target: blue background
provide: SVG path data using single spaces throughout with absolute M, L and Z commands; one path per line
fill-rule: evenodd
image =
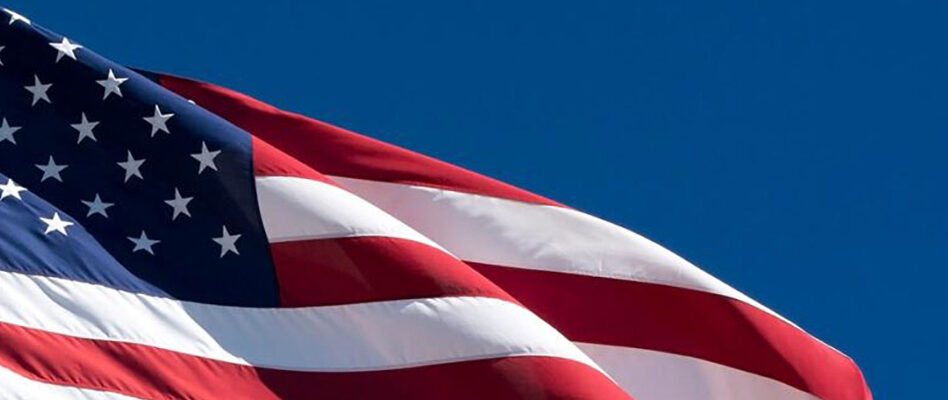
M 946 330 L 941 292 L 946 278 L 948 113 L 947 2 L 847 2 L 797 1 L 766 4 L 757 1 L 475 2 L 408 2 L 154 1 L 5 1 L 6 5 L 120 63 L 200 78 L 241 90 L 283 108 L 297 111 L 486 173 L 631 228 L 672 249 L 793 320 L 858 360 L 878 399 L 940 398 Z

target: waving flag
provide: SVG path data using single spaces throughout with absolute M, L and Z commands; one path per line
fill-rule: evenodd
M 7 10 L 8 23 L 0 25 L 0 139 L 0 369 L 0 398 L 293 399 L 334 398 L 628 398 L 585 354 L 505 292 L 417 231 L 339 186 L 335 181 L 140 75 L 104 59 L 71 40 L 46 30 Z
M 660 246 L 628 230 L 537 195 L 470 171 L 296 114 L 282 111 L 239 93 L 213 85 L 156 73 L 153 77 L 164 86 L 202 105 L 307 165 L 326 174 L 348 190 L 369 201 L 452 252 L 565 334 L 637 399 L 713 400 L 783 399 L 864 400 L 872 398 L 858 367 L 845 355 L 823 343 L 774 312 Z
M 0 315 L 0 398 L 293 399 L 326 398 L 561 398 L 866 400 L 872 397 L 853 361 L 763 306 L 659 246 L 627 230 L 542 197 L 434 159 L 272 107 L 241 94 L 206 83 L 121 67 L 7 9 L 7 24 L 0 23 Z

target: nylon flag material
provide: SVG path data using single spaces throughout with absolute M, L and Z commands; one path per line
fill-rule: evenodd
M 529 192 L 461 168 L 312 119 L 278 109 L 227 88 L 174 76 L 151 74 L 163 86 L 185 96 L 309 166 L 330 176 L 334 181 L 430 238 L 513 296 L 568 337 L 626 390 L 638 399 L 803 400 L 868 400 L 873 398 L 858 366 L 851 359 L 757 302 L 658 245 L 623 228 Z M 292 279 L 304 293 L 322 292 L 315 280 L 302 275 Z
M 0 399 L 228 399 L 393 398 L 696 399 L 867 400 L 872 398 L 859 369 L 849 358 L 758 303 L 663 248 L 630 231 L 532 193 L 425 156 L 274 107 L 228 89 L 180 77 L 128 69 L 7 9 L 0 16 L 0 349 Z
M 582 351 L 512 297 L 430 239 L 342 187 L 336 181 L 139 74 L 103 58 L 74 41 L 51 32 L 8 10 L 0 26 L 0 190 L 0 399 L 172 399 L 467 398 L 630 398 Z

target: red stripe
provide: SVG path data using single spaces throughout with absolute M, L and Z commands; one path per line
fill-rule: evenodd
M 545 357 L 519 357 L 463 362 L 394 370 L 344 373 L 301 372 L 249 367 L 191 356 L 147 346 L 118 342 L 83 339 L 0 323 L 0 365 L 29 378 L 50 383 L 114 392 L 149 399 L 226 399 L 230 400 L 313 399 L 585 399 L 630 399 L 604 375 L 586 365 L 569 360 Z
M 252 136 L 252 143 L 254 174 L 256 176 L 286 176 L 304 178 L 310 179 L 338 186 L 333 180 L 299 161 L 255 136 Z
M 395 238 L 370 236 L 364 237 L 340 238 L 274 243 L 270 245 L 277 274 L 283 307 L 330 305 L 375 301 L 448 296 L 486 296 L 516 302 L 498 287 L 466 265 L 439 249 L 410 240 Z
M 663 285 L 561 273 L 469 263 L 573 341 L 641 348 L 695 357 L 771 378 L 816 395 L 824 400 L 871 400 L 871 394 L 859 369 L 850 359 L 825 345 L 803 331 L 751 305 L 720 295 Z
M 371 180 L 426 186 L 540 204 L 560 205 L 553 201 L 513 186 L 450 164 L 297 114 L 280 110 L 240 93 L 206 83 L 165 75 L 159 75 L 159 82 L 165 87 L 197 102 L 197 103 L 324 174 Z

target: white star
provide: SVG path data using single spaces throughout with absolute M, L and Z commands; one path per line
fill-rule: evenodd
M 122 96 L 121 88 L 119 86 L 123 83 L 128 80 L 128 77 L 120 78 L 116 77 L 112 69 L 109 69 L 107 78 L 102 80 L 95 81 L 100 85 L 104 87 L 104 91 L 103 100 L 107 98 L 109 94 L 114 93 L 120 97 Z
M 219 155 L 222 152 L 220 150 L 210 151 L 208 149 L 205 142 L 202 142 L 202 148 L 200 153 L 194 153 L 190 155 L 199 162 L 199 174 L 202 173 L 205 168 L 210 168 L 216 171 L 218 170 L 214 161 L 215 157 Z
M 232 235 L 228 231 L 224 225 L 222 228 L 222 237 L 213 238 L 211 239 L 221 246 L 221 251 L 220 256 L 221 258 L 230 251 L 238 255 L 240 255 L 238 251 L 235 244 L 238 239 L 240 238 L 241 234 Z
M 146 234 L 143 229 L 139 238 L 129 237 L 127 238 L 135 244 L 134 249 L 131 251 L 136 252 L 140 250 L 144 250 L 150 254 L 154 255 L 154 250 L 153 252 L 152 246 L 160 242 L 160 240 L 149 239 Z
M 170 133 L 166 125 L 167 120 L 174 116 L 174 113 L 162 114 L 160 110 L 158 105 L 155 105 L 155 112 L 153 116 L 149 117 L 143 117 L 144 120 L 148 122 L 152 127 L 151 134 L 152 138 L 158 131 L 163 131 L 167 133 Z
M 77 143 L 81 143 L 83 139 L 88 137 L 94 141 L 97 141 L 96 137 L 94 136 L 93 129 L 100 123 L 95 121 L 88 121 L 83 111 L 81 114 L 81 119 L 80 123 L 70 125 L 79 132 L 78 140 Z
M 31 21 L 22 15 L 11 10 L 4 8 L 3 7 L 3 11 L 10 15 L 9 25 L 11 25 L 15 22 L 19 20 L 29 25 L 31 25 Z
M 177 188 L 175 190 L 174 199 L 164 201 L 170 206 L 173 207 L 173 213 L 172 220 L 175 220 L 178 215 L 183 213 L 189 217 L 192 217 L 187 207 L 188 203 L 194 198 L 192 197 L 181 197 L 181 196 Z
M 4 199 L 11 196 L 17 199 L 22 200 L 20 192 L 28 190 L 25 188 L 17 185 L 13 180 L 8 178 L 6 185 L 0 185 L 0 191 L 3 191 L 0 194 L 0 200 Z
M 141 159 L 137 160 L 133 158 L 132 153 L 128 151 L 127 161 L 116 163 L 120 166 L 125 170 L 125 176 L 124 181 L 127 182 L 132 176 L 136 176 L 141 179 L 144 179 L 141 173 L 140 168 L 142 164 L 147 160 Z
M 99 214 L 108 219 L 107 210 L 108 208 L 114 205 L 114 203 L 103 202 L 97 193 L 93 201 L 89 201 L 81 200 L 82 203 L 86 205 L 89 209 L 87 213 L 87 217 L 90 217 L 94 214 Z
M 31 92 L 33 96 L 31 105 L 35 105 L 38 101 L 42 99 L 51 104 L 51 101 L 48 96 L 47 92 L 52 85 L 53 84 L 42 84 L 37 75 L 34 75 L 34 85 L 30 86 L 25 86 L 25 89 Z
M 64 55 L 74 60 L 76 60 L 75 50 L 82 48 L 82 46 L 71 42 L 66 38 L 64 36 L 62 42 L 58 43 L 54 42 L 49 43 L 49 45 L 57 50 L 56 62 L 58 62 Z
M 61 182 L 62 182 L 62 177 L 60 176 L 60 172 L 68 167 L 68 165 L 56 165 L 52 155 L 50 156 L 47 165 L 38 164 L 34 166 L 43 171 L 43 175 L 41 179 L 41 182 L 46 180 L 50 178 L 53 178 Z
M 5 117 L 2 120 L 2 124 L 0 124 L 0 142 L 7 141 L 7 140 L 14 144 L 16 144 L 13 134 L 17 131 L 21 129 L 21 127 L 11 126 L 8 123 Z
M 47 226 L 45 230 L 44 234 L 48 234 L 53 231 L 57 231 L 64 235 L 69 236 L 65 229 L 68 227 L 74 225 L 74 223 L 62 220 L 59 215 L 58 212 L 54 212 L 54 215 L 50 218 L 40 218 Z

